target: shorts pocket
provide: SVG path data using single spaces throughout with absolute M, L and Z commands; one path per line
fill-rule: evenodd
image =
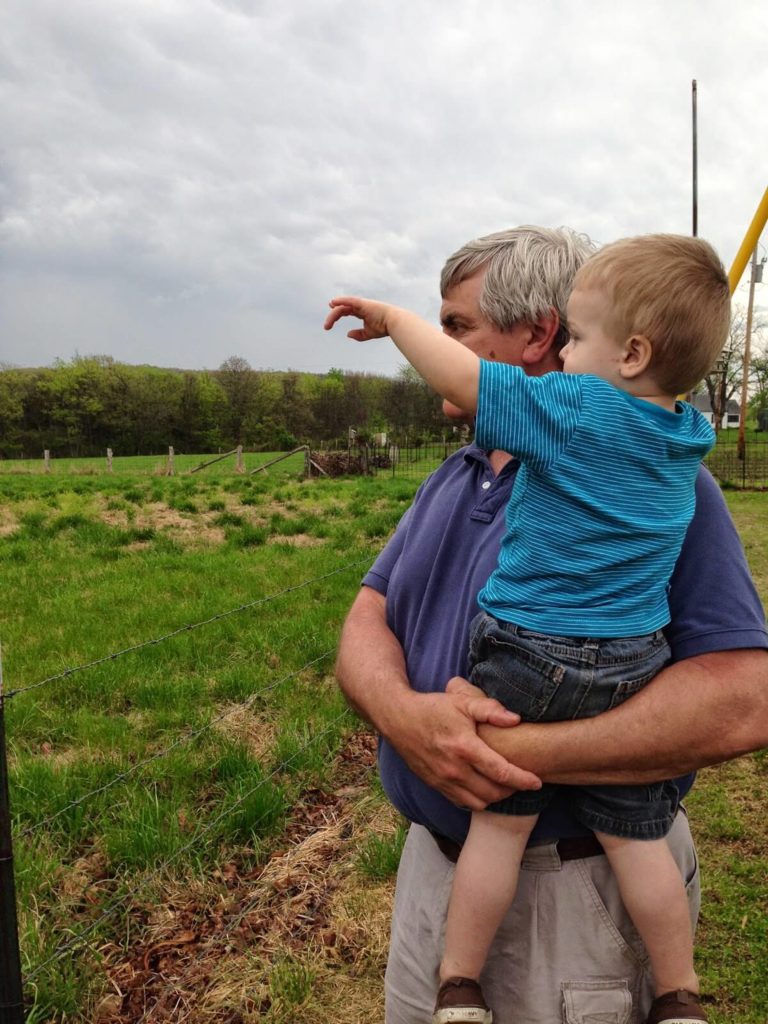
M 480 659 L 473 667 L 470 680 L 484 691 L 487 696 L 497 699 L 506 708 L 520 714 L 525 721 L 536 721 L 544 716 L 557 693 L 566 673 L 565 667 L 557 662 L 542 656 L 516 640 L 514 635 L 498 629 L 488 629 L 478 644 Z
M 632 997 L 626 982 L 621 979 L 606 979 L 577 982 L 564 982 L 562 986 L 563 1002 L 563 1024 L 629 1024 L 632 1011 Z
M 669 649 L 664 641 L 648 650 L 647 656 L 631 665 L 623 666 L 619 663 L 606 673 L 607 680 L 615 687 L 608 709 L 615 707 L 627 700 L 650 682 L 665 666 L 669 660 Z

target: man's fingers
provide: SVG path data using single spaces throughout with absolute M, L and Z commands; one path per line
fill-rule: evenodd
M 480 741 L 477 757 L 474 761 L 474 768 L 489 779 L 501 786 L 513 790 L 537 790 L 541 788 L 541 780 L 533 773 L 509 763 L 505 758 Z
M 519 715 L 506 709 L 495 699 L 485 697 L 471 700 L 467 706 L 468 712 L 477 723 L 486 723 L 501 727 L 507 727 L 519 724 L 520 720 Z

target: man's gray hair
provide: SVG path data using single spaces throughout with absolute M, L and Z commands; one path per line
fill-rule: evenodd
M 597 249 L 588 237 L 564 227 L 552 229 L 526 225 L 484 236 L 469 242 L 447 259 L 441 274 L 441 295 L 482 269 L 486 269 L 480 297 L 480 310 L 487 319 L 502 330 L 508 330 L 517 323 L 532 322 L 554 310 L 559 314 L 561 326 L 557 345 L 564 344 L 567 339 L 565 324 L 566 304 L 576 272 Z

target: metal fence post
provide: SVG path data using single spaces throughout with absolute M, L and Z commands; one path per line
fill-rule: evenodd
M 8 778 L 6 753 L 4 711 L 4 696 L 2 680 L 2 652 L 0 648 L 0 1020 L 5 1024 L 24 1024 L 23 996 L 12 851 Z

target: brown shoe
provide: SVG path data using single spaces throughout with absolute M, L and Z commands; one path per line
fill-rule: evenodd
M 707 1024 L 707 1017 L 700 1003 L 699 995 L 684 989 L 664 993 L 653 1001 L 646 1024 Z
M 440 987 L 431 1024 L 492 1024 L 492 1014 L 485 1001 L 479 984 L 475 980 L 459 977 L 450 977 Z

